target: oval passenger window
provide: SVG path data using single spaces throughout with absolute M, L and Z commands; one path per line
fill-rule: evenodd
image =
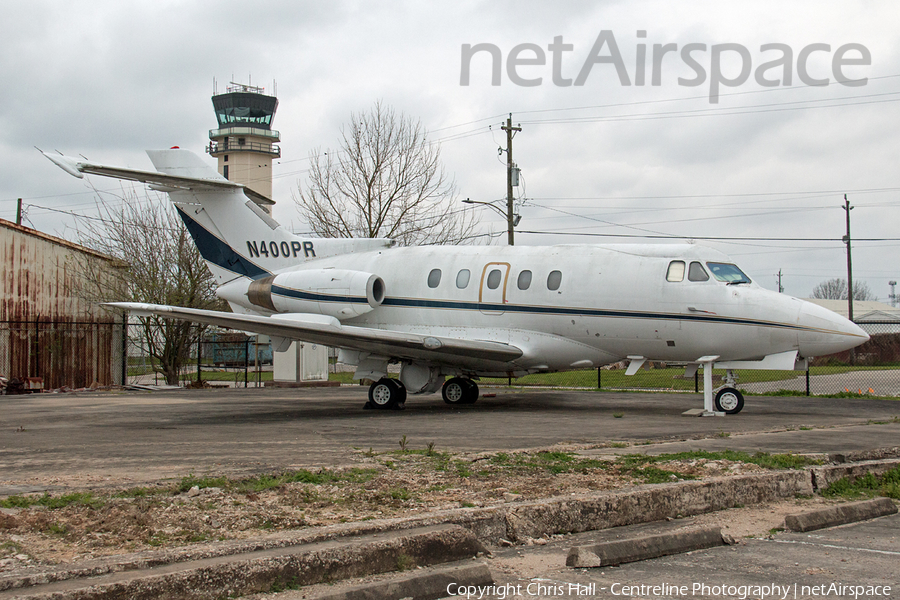
M 530 287 L 532 280 L 532 272 L 529 270 L 525 270 L 520 272 L 517 279 L 517 285 L 518 289 L 522 290 L 526 290 Z
M 470 281 L 470 271 L 467 269 L 463 269 L 458 272 L 456 280 L 456 286 L 460 289 L 465 289 Z
M 550 272 L 547 281 L 547 286 L 549 290 L 554 291 L 558 290 L 561 284 L 562 272 L 557 270 L 555 270 Z

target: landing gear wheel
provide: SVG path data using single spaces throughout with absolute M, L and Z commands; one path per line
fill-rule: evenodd
M 470 404 L 476 401 L 479 393 L 478 386 L 471 380 L 459 377 L 454 377 L 446 382 L 442 388 L 442 396 L 445 402 L 449 404 Z
M 456 377 L 447 381 L 442 388 L 442 397 L 446 404 L 458 404 L 463 403 L 464 398 L 466 397 L 467 387 L 464 379 Z
M 396 408 L 403 405 L 406 399 L 406 389 L 401 383 L 394 379 L 388 378 L 383 378 L 369 386 L 367 408 L 387 409 Z
M 738 389 L 727 387 L 720 390 L 715 397 L 715 404 L 716 410 L 728 414 L 736 414 L 740 412 L 744 405 L 744 399 L 742 394 Z

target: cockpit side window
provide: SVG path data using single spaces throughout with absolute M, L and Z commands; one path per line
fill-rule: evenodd
M 695 261 L 690 263 L 688 274 L 689 281 L 696 282 L 709 281 L 709 276 L 701 264 L 701 263 Z
M 671 261 L 667 271 L 666 280 L 670 282 L 679 282 L 683 281 L 685 272 L 685 263 L 682 261 Z
M 707 262 L 707 266 L 714 277 L 718 280 L 729 284 L 750 283 L 751 281 L 735 264 Z

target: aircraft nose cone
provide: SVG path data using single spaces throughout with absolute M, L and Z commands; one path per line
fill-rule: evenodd
M 799 335 L 800 355 L 804 357 L 814 357 L 823 356 L 849 350 L 869 340 L 869 335 L 858 326 L 849 320 L 834 312 L 810 302 L 803 302 L 798 319 L 801 330 Z

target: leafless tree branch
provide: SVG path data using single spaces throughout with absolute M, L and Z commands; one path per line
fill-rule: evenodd
M 422 125 L 378 102 L 369 112 L 351 115 L 351 122 L 341 131 L 341 148 L 336 154 L 323 153 L 317 150 L 310 153 L 310 169 L 306 186 L 299 184 L 294 199 L 302 216 L 316 234 L 325 237 L 385 237 L 395 239 L 401 245 L 458 243 L 472 238 L 475 224 L 473 211 L 457 207 L 455 183 L 446 174 L 441 163 L 439 146 L 428 142 L 426 133 Z

